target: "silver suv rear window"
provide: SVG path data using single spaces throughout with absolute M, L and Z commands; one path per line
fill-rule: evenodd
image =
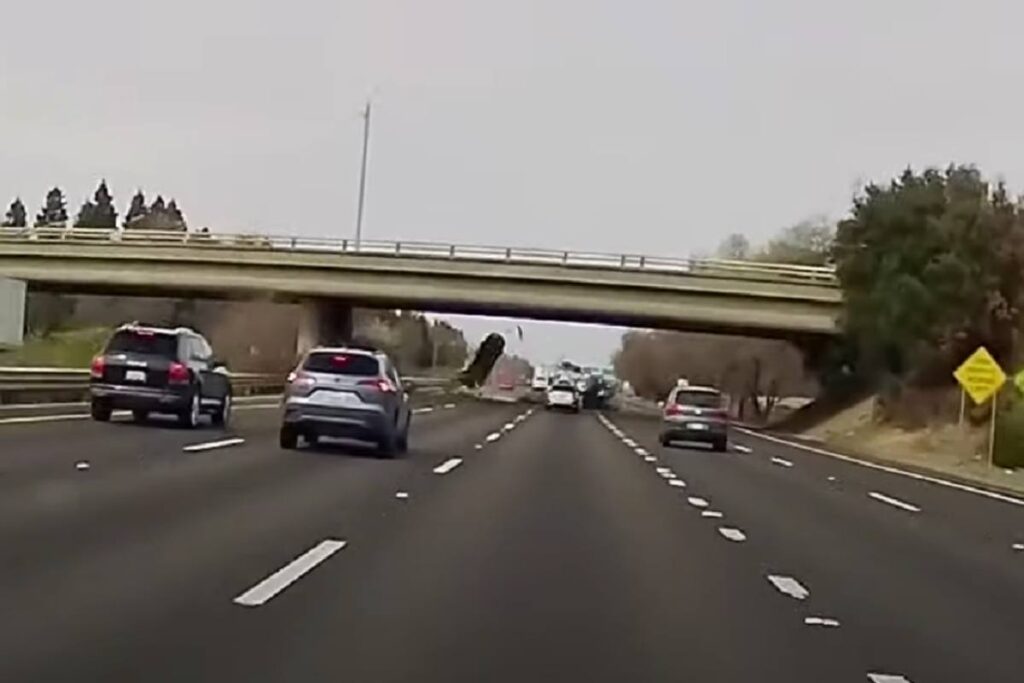
M 706 391 L 679 391 L 675 398 L 676 405 L 690 406 L 702 408 L 720 408 L 722 405 L 722 398 L 720 394 L 716 392 Z
M 375 357 L 358 353 L 330 352 L 311 353 L 306 359 L 302 369 L 312 372 L 363 377 L 373 377 L 379 374 L 379 362 Z

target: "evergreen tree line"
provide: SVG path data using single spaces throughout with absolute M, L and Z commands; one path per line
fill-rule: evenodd
M 186 219 L 173 198 L 167 203 L 161 195 L 147 205 L 144 193 L 140 188 L 133 197 L 122 222 L 123 229 L 141 229 L 171 231 L 187 231 Z M 92 197 L 83 203 L 72 225 L 77 228 L 117 229 L 118 214 L 114 201 L 105 180 L 102 180 Z M 48 193 L 33 223 L 33 227 L 65 228 L 68 223 L 67 203 L 63 191 L 58 187 L 54 187 Z M 0 226 L 8 228 L 28 228 L 28 215 L 24 202 L 17 196 L 10 205 Z

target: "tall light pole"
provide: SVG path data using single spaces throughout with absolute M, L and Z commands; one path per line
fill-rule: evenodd
M 362 156 L 358 200 L 356 230 L 355 234 L 356 250 L 360 248 L 362 232 L 367 167 L 368 149 L 370 130 L 371 108 L 371 102 L 367 101 L 365 108 L 362 115 L 364 119 L 364 123 Z

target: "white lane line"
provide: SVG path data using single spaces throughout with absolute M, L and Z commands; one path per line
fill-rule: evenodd
M 737 452 L 741 453 L 748 454 L 752 453 L 752 449 L 746 446 L 739 444 L 733 444 L 733 449 Z
M 75 464 L 76 470 L 82 471 L 86 471 L 90 469 L 90 463 L 86 461 L 80 461 Z
M 197 452 L 233 446 L 245 443 L 244 438 L 231 438 L 227 439 L 190 445 L 183 447 L 183 452 Z
M 667 480 L 672 480 L 676 479 L 676 477 L 675 473 L 671 472 L 666 472 L 668 473 L 660 473 L 661 477 Z
M 457 406 L 456 405 L 455 403 L 447 403 L 443 405 L 444 410 L 445 409 L 453 409 Z
M 740 529 L 729 527 L 719 527 L 718 531 L 722 536 L 731 541 L 736 542 L 742 542 L 746 540 L 746 535 Z
M 510 431 L 515 428 L 515 424 L 510 422 L 504 425 L 503 430 L 506 431 Z
M 904 501 L 891 497 L 881 493 L 872 491 L 868 493 L 869 497 L 879 501 L 910 512 L 921 512 L 920 508 Z
M 790 461 L 782 458 L 776 457 L 772 457 L 770 460 L 771 463 L 781 466 L 789 468 L 789 467 L 793 467 L 793 463 Z
M 702 498 L 698 497 L 689 497 L 687 500 L 692 506 L 700 508 L 705 508 L 709 505 L 708 501 Z
M 637 448 L 637 444 L 633 439 L 627 438 L 622 440 L 624 441 L 623 442 L 627 447 L 632 448 Z
M 809 452 L 830 457 L 872 469 L 898 475 L 925 482 L 985 497 L 1018 506 L 1024 507 L 1024 499 L 1006 495 L 969 485 L 947 480 L 937 477 L 904 470 L 898 468 L 880 464 L 806 445 L 790 441 L 769 435 L 742 428 L 736 428 L 740 432 L 777 443 Z
M 713 510 L 704 510 L 701 514 L 702 517 L 719 519 L 723 517 L 723 513 L 719 511 Z
M 462 462 L 462 458 L 453 457 L 433 469 L 434 474 L 442 475 L 446 474 L 459 466 Z
M 638 447 L 634 449 L 636 454 L 641 456 L 645 456 L 645 457 L 649 455 L 649 452 L 645 449 L 641 447 Z
M 834 476 L 828 476 L 827 479 L 829 482 L 833 482 L 837 481 L 837 478 Z
M 768 575 L 767 578 L 777 590 L 798 600 L 803 600 L 810 596 L 810 591 L 794 578 L 788 576 L 774 575 Z
M 667 467 L 657 467 L 656 470 L 658 473 L 663 475 L 671 472 L 671 469 Z
M 1024 543 L 1014 543 L 1011 548 L 1015 551 L 1024 551 Z
M 286 565 L 234 599 L 234 603 L 245 606 L 258 606 L 264 604 L 333 554 L 346 546 L 346 541 L 327 539 Z
M 498 440 L 501 436 L 501 434 L 497 432 L 495 432 L 490 434 L 486 437 L 486 441 L 489 442 L 493 442 Z
M 54 422 L 60 421 L 83 420 L 91 419 L 90 414 L 67 414 L 63 415 L 32 416 L 5 418 L 0 420 L 0 425 L 5 424 L 24 424 Z M 129 411 L 113 411 L 112 417 L 122 418 L 130 415 Z
M 911 681 L 905 677 L 900 675 L 877 673 L 868 673 L 867 676 L 872 683 L 911 683 Z
M 668 480 L 669 485 L 682 488 L 686 487 L 686 483 L 683 480 L 676 478 Z
M 414 409 L 412 412 L 415 414 L 426 414 L 434 411 L 434 407 L 424 407 L 422 408 Z
M 398 499 L 408 499 L 409 497 L 409 493 L 404 491 L 399 491 L 394 495 Z
M 811 616 L 805 618 L 804 621 L 805 625 L 820 626 L 830 628 L 839 627 L 840 623 L 838 620 L 832 618 L 824 617 Z
M 478 443 L 474 445 L 474 450 L 481 450 L 483 449 L 483 445 Z
M 649 455 L 644 457 L 645 462 L 652 463 L 657 461 L 656 457 Z

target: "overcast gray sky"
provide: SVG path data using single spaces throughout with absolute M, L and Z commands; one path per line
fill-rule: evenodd
M 837 3 L 824 0 L 615 1 L 597 0 L 345 0 L 178 0 L 170 4 L 138 0 L 20 2 L 6 11 L 0 51 L 0 199 L 21 195 L 34 213 L 47 187 L 60 183 L 74 212 L 101 176 L 107 178 L 122 209 L 136 187 L 177 197 L 193 227 L 341 236 L 353 231 L 363 101 L 371 94 L 375 103 L 366 224 L 367 237 L 675 254 L 709 252 L 728 232 L 741 231 L 757 241 L 812 214 L 842 215 L 858 182 L 889 177 L 905 166 L 972 161 L 1018 190 L 1024 183 L 1020 40 L 1024 4 L 1008 1 L 876 0 Z M 611 352 L 621 331 L 539 324 L 528 326 L 535 358 L 574 352 L 598 360 Z

